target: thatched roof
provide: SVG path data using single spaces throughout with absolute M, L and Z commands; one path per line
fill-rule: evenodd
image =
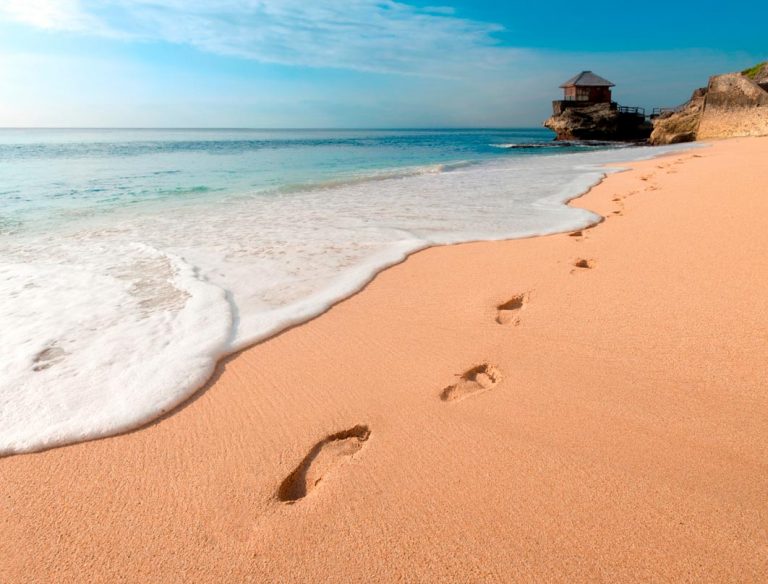
M 559 87 L 564 88 L 575 86 L 578 87 L 613 87 L 615 84 L 595 74 L 591 71 L 584 71 L 570 79 Z

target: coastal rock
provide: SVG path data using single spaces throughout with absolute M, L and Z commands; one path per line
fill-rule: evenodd
M 676 110 L 664 113 L 653 121 L 653 131 L 650 137 L 650 143 L 656 145 L 672 144 L 695 141 L 707 90 L 706 88 L 698 88 L 691 96 L 690 100 Z
M 609 103 L 601 103 L 582 107 L 572 107 L 554 115 L 545 121 L 544 126 L 554 131 L 557 135 L 556 140 L 597 140 L 620 141 L 637 141 L 647 139 L 651 131 L 651 127 L 642 115 L 623 113 L 619 111 Z
M 708 84 L 705 109 L 730 109 L 768 105 L 768 92 L 750 78 L 740 73 L 732 73 L 711 77 Z
M 746 70 L 742 71 L 742 74 L 756 83 L 768 92 L 768 61 L 766 61 Z
M 701 140 L 705 139 L 747 136 L 768 136 L 768 91 L 755 81 L 741 72 L 712 77 L 709 83 L 697 133 L 697 139 Z M 762 68 L 757 74 L 762 74 Z
M 653 144 L 667 144 L 697 140 L 746 136 L 761 136 L 768 135 L 768 61 L 739 73 L 732 73 L 710 77 L 707 88 L 696 90 L 688 102 L 673 112 L 664 113 L 654 120 L 654 128 L 649 141 Z

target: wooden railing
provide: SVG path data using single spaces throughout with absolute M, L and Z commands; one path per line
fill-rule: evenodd
M 675 107 L 661 107 L 653 108 L 652 113 L 652 117 L 656 117 L 664 114 L 671 113 L 676 113 L 683 110 L 688 106 L 690 102 L 685 102 L 685 103 Z
M 620 106 L 617 108 L 620 113 L 632 114 L 645 117 L 645 109 L 641 107 L 632 107 Z

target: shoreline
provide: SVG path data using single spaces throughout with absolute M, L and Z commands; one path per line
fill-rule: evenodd
M 765 239 L 744 208 L 764 209 L 759 181 L 743 174 L 768 151 L 766 138 L 717 142 L 699 154 L 689 150 L 626 164 L 568 203 L 604 217 L 577 236 L 567 233 L 521 239 L 433 246 L 412 254 L 321 315 L 220 360 L 210 381 L 171 413 L 125 434 L 0 460 L 7 501 L 0 518 L 8 535 L 1 544 L 0 581 L 75 580 L 86 562 L 96 580 L 233 581 L 300 581 L 309 574 L 321 581 L 414 579 L 479 581 L 607 579 L 758 580 L 761 564 L 764 475 L 767 399 L 760 383 L 767 367 L 753 360 L 765 349 L 758 333 L 768 320 L 765 302 L 757 299 Z M 707 261 L 718 267 L 718 279 L 741 272 L 733 260 L 742 260 L 754 272 L 728 283 L 736 294 L 724 316 L 717 294 L 722 284 L 707 276 Z M 728 210 L 716 188 L 729 188 L 744 201 L 721 222 L 712 209 Z M 717 233 L 720 250 L 695 239 Z M 302 489 L 295 477 L 314 477 Z M 726 387 L 738 379 L 741 393 Z M 698 391 L 681 391 L 685 380 Z
M 43 427 L 36 429 L 44 434 L 35 438 L 33 433 L 18 432 L 16 445 L 12 447 L 5 443 L 0 448 L 0 457 L 42 451 L 81 442 L 120 435 L 141 429 L 175 412 L 197 393 L 207 387 L 220 362 L 276 335 L 317 318 L 338 304 L 359 293 L 383 271 L 400 264 L 413 254 L 435 247 L 470 243 L 519 240 L 553 235 L 575 229 L 585 229 L 601 218 L 588 210 L 583 217 L 571 218 L 572 227 L 565 230 L 561 219 L 559 224 L 553 220 L 550 227 L 511 230 L 443 233 L 392 242 L 368 257 L 362 262 L 330 279 L 325 287 L 288 305 L 264 313 L 241 311 L 234 290 L 216 286 L 216 292 L 223 294 L 232 310 L 233 326 L 225 347 L 217 347 L 215 351 L 205 353 L 207 365 L 195 369 L 195 384 L 181 382 L 167 387 L 179 387 L 170 398 L 161 390 L 161 399 L 146 395 L 136 403 L 157 403 L 154 407 L 139 407 L 140 414 L 134 413 L 132 419 L 101 419 L 95 423 L 71 427 L 51 413 L 52 420 L 59 429 L 59 436 L 47 436 Z M 548 195 L 537 200 L 545 207 L 554 203 L 556 208 L 572 207 L 568 203 L 582 196 L 612 173 L 619 171 L 633 161 L 575 161 L 571 159 L 574 175 L 567 184 L 560 185 Z M 644 145 L 639 153 L 635 153 L 636 160 L 648 160 L 690 149 L 689 144 L 655 148 Z M 252 324 L 265 316 L 267 325 L 255 330 L 241 324 L 243 320 Z M 617 148 L 604 151 L 611 158 L 619 157 L 623 149 Z M 481 166 L 501 161 L 486 160 L 475 164 Z M 102 406 L 113 406 L 102 394 Z M 186 266 L 185 259 L 180 257 L 181 263 Z M 237 329 L 251 331 L 242 334 Z M 574 151 L 573 156 L 585 155 Z

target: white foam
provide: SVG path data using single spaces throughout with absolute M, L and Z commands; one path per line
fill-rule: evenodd
M 189 264 L 146 246 L 134 245 L 109 250 L 118 254 L 109 268 L 49 262 L 0 264 L 0 296 L 6 299 L 0 307 L 0 343 L 3 348 L 0 400 L 0 455 L 27 451 L 128 430 L 175 407 L 210 376 L 217 359 L 227 349 L 232 321 L 231 312 L 223 290 L 200 281 Z
M 205 382 L 219 357 L 321 313 L 335 302 L 357 291 L 383 268 L 401 261 L 410 252 L 436 244 L 530 236 L 582 228 L 598 220 L 595 214 L 562 204 L 602 178 L 605 163 L 647 157 L 673 148 L 591 152 L 552 156 L 528 156 L 479 165 L 460 164 L 401 173 L 371 181 L 354 180 L 290 192 L 246 193 L 210 202 L 198 199 L 190 203 L 161 201 L 119 211 L 106 216 L 86 216 L 59 229 L 0 239 L 0 331 L 4 352 L 0 372 L 0 455 L 29 451 L 121 432 L 151 420 L 178 405 Z

